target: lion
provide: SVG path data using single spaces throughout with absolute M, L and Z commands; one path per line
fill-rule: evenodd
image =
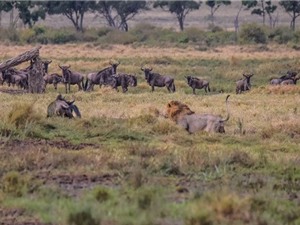
M 224 119 L 220 116 L 215 115 L 211 114 L 197 114 L 190 109 L 187 105 L 178 101 L 172 101 L 167 104 L 166 115 L 164 117 L 169 118 L 185 129 L 191 134 L 200 131 L 204 131 L 212 133 L 225 133 L 224 122 L 228 121 L 230 117 L 228 106 L 228 99 L 230 95 L 229 94 L 226 98 L 227 117 Z

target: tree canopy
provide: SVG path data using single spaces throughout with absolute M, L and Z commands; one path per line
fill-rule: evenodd
M 179 23 L 180 29 L 182 32 L 184 29 L 184 21 L 186 17 L 187 14 L 194 10 L 198 10 L 201 5 L 201 2 L 191 1 L 155 1 L 153 5 L 154 8 L 160 7 L 161 8 L 168 11 L 173 14 L 173 13 L 176 14 L 177 19 Z
M 230 5 L 231 3 L 231 1 L 229 0 L 207 0 L 205 3 L 206 5 L 210 7 L 210 11 L 211 15 L 210 13 L 212 23 L 214 26 L 214 21 L 215 13 L 221 6 L 222 5 Z
M 96 5 L 95 10 L 101 15 L 105 18 L 109 26 L 117 28 L 124 31 L 128 31 L 129 27 L 128 25 L 128 21 L 130 20 L 139 13 L 144 10 L 148 10 L 147 2 L 145 1 L 99 1 Z
M 290 23 L 290 26 L 294 31 L 295 29 L 296 18 L 300 16 L 300 1 L 298 0 L 294 1 L 280 1 L 279 3 L 291 17 L 292 19 Z
M 83 24 L 84 14 L 91 8 L 95 5 L 95 1 L 47 1 L 45 2 L 44 3 L 44 7 L 46 11 L 49 15 L 58 14 L 62 14 L 68 18 L 72 23 L 77 31 L 83 32 L 84 30 Z

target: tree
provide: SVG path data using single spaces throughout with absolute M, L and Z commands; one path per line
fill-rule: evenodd
M 215 12 L 219 9 L 221 5 L 230 5 L 231 3 L 231 1 L 229 0 L 222 0 L 224 1 L 218 0 L 208 0 L 204 3 L 206 3 L 206 5 L 210 7 L 210 11 L 211 21 L 214 26 L 214 18 Z
M 12 11 L 14 7 L 13 2 L 7 1 L 0 1 L 0 13 L 4 12 L 2 11 L 7 12 Z M 10 26 L 12 26 L 13 22 L 13 17 L 11 16 L 13 16 L 11 13 L 10 22 Z
M 300 15 L 300 1 L 298 0 L 296 1 L 280 1 L 279 3 L 291 17 L 292 19 L 290 23 L 290 26 L 292 30 L 295 30 L 295 25 L 297 17 L 299 17 Z
M 179 23 L 180 29 L 182 32 L 184 29 L 184 21 L 186 17 L 187 14 L 194 10 L 198 10 L 201 5 L 201 2 L 191 1 L 156 1 L 153 5 L 154 8 L 160 7 L 161 8 L 172 13 L 176 14 L 177 19 Z
M 267 16 L 268 14 L 270 27 L 273 27 L 274 20 L 272 14 L 276 11 L 277 7 L 276 5 L 273 5 L 271 0 L 266 1 L 264 0 L 256 1 L 258 0 L 243 0 L 242 3 L 246 8 L 248 10 L 252 8 L 254 8 L 251 12 L 251 14 L 255 14 L 261 16 L 262 16 L 263 22 L 264 26 L 265 24 L 265 22 L 266 14 Z
M 47 13 L 51 15 L 58 14 L 62 14 L 68 18 L 73 24 L 76 30 L 77 31 L 82 32 L 84 31 L 83 24 L 84 14 L 91 8 L 95 5 L 95 1 L 48 1 L 43 4 Z
M 29 1 L 16 1 L 14 6 L 18 11 L 19 17 L 22 21 L 24 25 L 28 25 L 30 28 L 40 19 L 45 19 L 46 14 L 44 9 L 42 8 L 40 3 L 39 2 Z
M 128 31 L 129 27 L 128 26 L 128 21 L 130 20 L 139 13 L 143 10 L 148 10 L 147 3 L 146 1 L 99 1 L 96 6 L 96 11 L 105 18 L 109 26 L 125 31 Z

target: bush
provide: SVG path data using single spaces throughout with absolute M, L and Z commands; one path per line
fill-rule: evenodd
M 96 225 L 100 224 L 100 221 L 99 221 L 93 217 L 89 209 L 84 209 L 76 212 L 71 212 L 68 217 L 67 222 L 68 225 Z
M 279 27 L 273 30 L 272 30 L 268 36 L 269 39 L 276 42 L 276 43 L 281 44 L 285 44 L 293 40 L 294 34 L 291 30 L 290 28 L 286 27 Z
M 27 185 L 25 180 L 23 176 L 18 173 L 19 172 L 11 171 L 13 172 L 8 172 L 2 179 L 2 191 L 5 193 L 12 195 L 16 197 L 21 197 L 27 189 Z
M 12 109 L 8 115 L 8 122 L 15 125 L 17 127 L 23 127 L 29 122 L 31 122 L 39 119 L 35 114 L 34 116 L 33 108 L 33 104 L 27 104 L 23 103 L 25 104 L 15 104 Z
M 267 43 L 267 35 L 265 30 L 264 27 L 261 26 L 257 24 L 253 23 L 254 24 L 244 24 L 241 29 L 239 36 L 239 42 L 243 44 L 250 44 L 259 43 L 263 44 Z

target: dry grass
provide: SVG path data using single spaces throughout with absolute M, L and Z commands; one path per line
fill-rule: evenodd
M 146 186 L 156 185 L 166 190 L 169 203 L 175 190 L 190 190 L 189 194 L 184 201 L 189 201 L 197 190 L 211 190 L 219 193 L 220 186 L 233 190 L 210 198 L 191 201 L 191 214 L 187 213 L 187 224 L 197 224 L 219 222 L 248 222 L 250 210 L 250 201 L 244 194 L 253 195 L 252 185 L 256 188 L 269 182 L 275 182 L 277 173 L 279 186 L 286 173 L 285 168 L 299 168 L 300 124 L 299 109 L 300 101 L 299 96 L 300 86 L 271 87 L 264 83 L 256 83 L 251 91 L 240 95 L 227 91 L 223 93 L 215 92 L 207 94 L 199 90 L 198 95 L 193 95 L 186 85 L 182 76 L 176 83 L 177 89 L 175 93 L 169 94 L 166 89 L 157 89 L 152 93 L 140 74 L 137 88 L 132 88 L 125 94 L 106 88 L 95 87 L 95 91 L 87 93 L 82 91 L 78 92 L 76 87 L 72 87 L 72 93 L 65 95 L 67 99 L 75 98 L 83 119 L 66 120 L 59 118 L 46 118 L 46 110 L 49 103 L 59 94 L 50 86 L 46 93 L 39 95 L 29 94 L 13 95 L 0 92 L 0 113 L 2 120 L 0 124 L 3 142 L 0 147 L 2 176 L 9 170 L 28 171 L 33 174 L 44 170 L 51 175 L 70 174 L 75 175 L 116 174 L 117 178 L 113 177 L 107 186 L 115 188 L 116 184 L 121 186 L 121 191 L 128 192 L 128 187 L 140 189 Z M 126 46 L 112 46 L 110 50 L 94 49 L 85 45 L 45 46 L 41 50 L 42 56 L 53 60 L 49 71 L 54 72 L 57 63 L 70 63 L 74 69 L 82 71 L 92 71 L 107 66 L 109 59 L 122 59 L 126 63 L 120 64 L 120 71 L 139 71 L 141 62 L 156 61 L 161 58 L 171 60 L 185 60 L 192 65 L 194 59 L 211 59 L 200 66 L 201 71 L 214 71 L 215 60 L 227 60 L 217 71 L 217 75 L 225 71 L 223 76 L 214 78 L 216 83 L 220 78 L 220 86 L 229 85 L 234 86 L 234 80 L 240 75 L 241 67 L 247 59 L 264 60 L 256 72 L 265 71 L 277 66 L 278 61 L 271 61 L 282 57 L 295 58 L 293 66 L 297 65 L 298 57 L 295 52 L 277 48 L 272 52 L 260 52 L 246 53 L 245 48 L 233 47 L 220 48 L 219 52 L 201 52 L 190 49 L 175 49 L 133 48 Z M 225 97 L 230 93 L 229 104 L 231 116 L 225 126 L 226 134 L 209 134 L 202 132 L 190 135 L 172 122 L 163 117 L 168 101 L 177 100 L 186 104 L 197 113 L 209 113 L 226 116 Z M 19 133 L 12 138 L 22 138 L 30 142 L 30 138 L 43 139 L 43 135 L 51 139 L 80 143 L 89 143 L 93 144 L 77 151 L 62 147 L 45 145 L 41 142 L 32 142 L 28 147 L 5 145 L 9 136 L 3 133 Z M 24 126 L 26 131 L 6 125 L 10 114 L 14 114 L 15 105 L 28 105 L 35 116 L 36 129 Z M 174 65 L 156 64 L 158 68 L 169 74 L 190 71 L 191 67 L 184 65 Z M 6 59 L 31 48 L 33 46 L 1 46 L 6 54 Z M 202 214 L 197 212 L 207 204 L 206 211 Z M 266 185 L 260 193 L 271 192 Z M 279 197 L 286 198 L 286 193 L 276 193 Z M 64 87 L 60 84 L 58 92 L 64 93 Z M 13 90 L 5 85 L 0 89 Z M 23 131 L 32 134 L 28 135 L 21 135 Z M 29 118 L 26 110 L 20 110 Z M 249 181 L 247 175 L 255 178 Z M 142 57 L 136 63 L 136 57 Z M 293 169 L 289 176 L 294 176 Z M 176 202 L 181 196 L 176 195 Z

